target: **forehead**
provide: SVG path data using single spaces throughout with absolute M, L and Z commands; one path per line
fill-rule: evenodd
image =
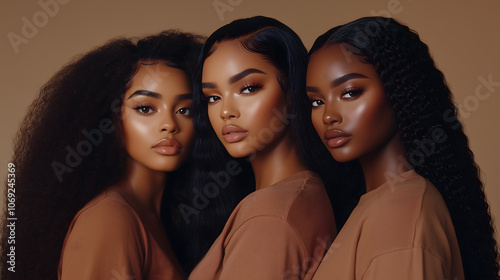
M 311 74 L 319 78 L 318 73 L 323 73 L 328 77 L 344 75 L 348 73 L 361 73 L 369 77 L 375 78 L 379 77 L 371 64 L 364 62 L 362 57 L 351 52 L 348 47 L 342 44 L 334 44 L 332 45 L 324 46 L 312 54 L 309 60 L 308 69 L 308 74 Z M 309 79 L 313 76 L 308 75 Z
M 250 51 L 244 48 L 240 41 L 236 39 L 237 40 L 233 40 L 220 42 L 214 45 L 214 51 L 205 59 L 203 67 L 203 76 L 226 72 L 239 72 L 249 68 L 253 68 L 261 70 L 267 73 L 270 71 L 276 72 L 274 65 L 264 58 L 261 54 Z
M 183 70 L 169 66 L 168 67 L 164 61 L 159 61 L 155 62 L 145 62 L 139 63 L 137 71 L 131 80 L 130 88 L 127 91 L 126 95 L 129 95 L 137 90 L 146 90 L 160 93 L 167 92 L 165 93 L 172 92 L 186 93 L 190 92 L 190 87 L 188 78 L 186 74 Z

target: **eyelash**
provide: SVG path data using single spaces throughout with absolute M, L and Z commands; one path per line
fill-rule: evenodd
M 361 88 L 349 88 L 345 90 L 344 90 L 341 95 L 341 99 L 350 99 L 358 97 L 359 95 L 363 93 L 363 89 Z M 324 101 L 320 99 L 311 99 L 310 101 L 313 108 L 320 107 L 318 106 L 324 105 Z M 346 96 L 346 95 L 350 95 L 351 96 Z
M 259 83 L 249 83 L 249 84 L 242 85 L 244 86 L 240 89 L 240 94 L 246 95 L 250 95 L 259 90 L 263 87 L 263 85 Z M 221 97 L 219 96 L 214 95 L 210 96 L 207 96 L 207 99 L 208 103 L 214 103 L 221 99 Z M 247 90 L 250 92 L 243 92 Z
M 246 84 L 240 89 L 240 93 L 243 94 L 249 95 L 259 90 L 263 87 L 263 85 L 259 83 L 248 83 L 250 84 Z M 247 93 L 244 93 L 245 90 L 249 90 L 251 92 Z
M 314 100 L 310 100 L 311 104 L 312 107 L 315 108 L 320 106 L 324 104 L 324 102 L 322 100 L 318 99 L 312 99 Z M 321 102 L 321 104 L 317 104 L 320 102 Z
M 153 106 L 145 105 L 139 105 L 132 108 L 137 111 L 138 111 L 139 114 L 146 115 L 152 114 L 154 111 L 155 110 L 151 107 Z M 186 116 L 191 117 L 192 113 L 192 108 L 190 107 L 182 107 L 177 110 L 176 113 Z M 143 112 L 142 110 L 144 109 L 148 109 L 148 112 Z
M 213 96 L 207 96 L 208 103 L 213 103 L 221 99 L 219 96 L 211 95 Z
M 139 105 L 132 108 L 137 111 L 141 114 L 146 115 L 148 115 L 154 112 L 154 110 L 151 106 L 147 105 Z M 146 112 L 146 113 L 141 110 L 146 108 L 151 110 L 151 112 Z
M 183 107 L 179 109 L 175 112 L 180 114 L 186 116 L 191 117 L 192 113 L 192 108 L 190 107 Z M 183 113 L 182 113 L 180 112 L 184 110 L 187 112 Z
M 341 97 L 343 99 L 348 99 L 355 98 L 364 92 L 362 88 L 348 88 L 342 92 Z M 351 95 L 348 97 L 346 97 L 346 95 Z

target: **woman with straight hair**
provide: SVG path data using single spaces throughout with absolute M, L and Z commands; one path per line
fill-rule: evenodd
M 193 98 L 195 130 L 194 154 L 198 156 L 195 177 L 198 194 L 204 193 L 210 200 L 201 217 L 216 228 L 218 213 L 226 213 L 223 209 L 234 209 L 220 234 L 204 257 L 191 274 L 189 279 L 310 279 L 326 250 L 328 241 L 335 237 L 336 229 L 332 207 L 325 189 L 319 176 L 311 171 L 299 155 L 296 139 L 300 133 L 314 133 L 311 123 L 309 131 L 297 131 L 298 123 L 304 120 L 294 117 L 307 106 L 304 97 L 307 53 L 299 37 L 288 27 L 275 19 L 259 16 L 234 21 L 214 32 L 207 40 L 202 50 L 198 68 L 195 92 Z M 240 196 L 247 195 L 235 208 L 232 203 L 238 202 L 238 191 Z M 215 186 L 216 181 L 223 182 L 224 189 Z M 303 101 L 293 103 L 295 99 Z

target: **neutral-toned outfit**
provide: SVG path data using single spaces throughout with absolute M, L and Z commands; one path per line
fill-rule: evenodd
M 58 273 L 59 279 L 132 279 L 136 280 L 143 279 L 182 279 L 172 262 L 156 242 L 148 228 L 144 226 L 136 211 L 123 197 L 120 192 L 112 187 L 96 197 L 77 213 L 70 226 L 64 242 Z
M 454 229 L 448 209 L 440 194 L 433 184 L 412 170 L 396 176 L 376 189 L 363 195 L 356 207 L 325 256 L 313 278 L 314 280 L 335 279 L 349 280 L 358 279 L 368 280 L 372 279 L 395 280 L 406 279 L 451 279 L 462 280 L 464 277 L 459 248 Z
M 257 279 L 261 280 L 272 279 L 310 279 L 327 249 L 328 245 L 335 236 L 336 232 L 332 207 L 322 182 L 317 175 L 309 171 L 304 171 L 270 186 L 256 191 L 244 198 L 235 209 L 228 220 L 222 232 L 203 259 L 188 278 L 193 280 L 204 279 L 229 279 L 234 280 Z

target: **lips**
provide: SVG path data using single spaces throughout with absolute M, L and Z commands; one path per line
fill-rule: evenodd
M 340 130 L 327 130 L 324 134 L 324 138 L 326 141 L 327 146 L 331 148 L 337 148 L 342 146 L 349 142 L 352 136 Z
M 175 155 L 179 154 L 181 150 L 181 146 L 179 142 L 174 139 L 161 139 L 158 143 L 153 146 L 152 149 L 159 153 L 163 155 Z
M 234 143 L 240 141 L 244 139 L 248 133 L 249 132 L 235 125 L 225 125 L 222 129 L 222 134 L 225 141 L 229 143 Z

